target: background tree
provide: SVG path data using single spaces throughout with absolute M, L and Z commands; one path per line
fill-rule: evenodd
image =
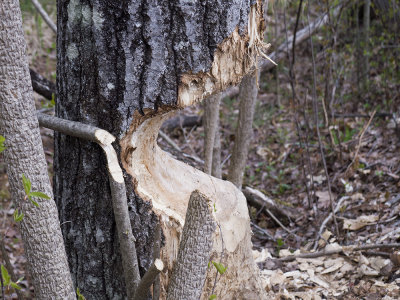
M 28 65 L 25 54 L 26 48 L 22 27 L 22 19 L 18 0 L 5 0 L 0 2 L 0 133 L 4 135 L 6 148 L 4 155 L 11 194 L 16 208 L 24 214 L 20 226 L 25 252 L 29 265 L 29 269 L 37 299 L 76 299 L 68 266 L 55 203 L 52 199 L 46 200 L 35 197 L 38 207 L 32 204 L 26 197 L 27 192 L 24 188 L 22 177 L 23 173 L 30 181 L 31 191 L 42 192 L 51 196 L 52 192 L 42 145 L 33 97 Z

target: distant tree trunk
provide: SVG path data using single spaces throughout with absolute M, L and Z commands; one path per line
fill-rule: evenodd
M 20 224 L 20 228 L 30 272 L 33 283 L 36 299 L 76 299 L 68 266 L 55 202 L 52 200 L 35 199 L 40 206 L 36 207 L 29 200 L 23 201 L 25 194 L 22 182 L 22 173 L 31 181 L 32 191 L 40 191 L 52 197 L 52 192 L 37 119 L 28 65 L 26 58 L 26 45 L 23 34 L 21 13 L 18 0 L 1 0 L 0 5 L 0 132 L 6 139 L 6 148 L 4 155 L 11 194 L 16 207 L 25 215 Z
M 371 0 L 365 0 L 364 3 L 363 24 L 363 62 L 362 67 L 363 65 L 363 87 L 366 92 L 368 92 L 369 84 L 369 58 L 370 52 L 369 54 L 370 49 L 369 44 L 370 19 L 370 12 Z
M 217 178 L 222 178 L 222 173 L 221 154 L 221 133 L 218 125 L 218 129 L 215 134 L 214 146 L 213 149 L 212 166 L 211 175 Z
M 244 196 L 228 182 L 220 181 L 173 159 L 158 148 L 156 141 L 158 130 L 163 120 L 169 117 L 169 111 L 191 105 L 237 82 L 254 67 L 255 48 L 248 48 L 248 24 L 260 34 L 263 29 L 261 1 L 232 0 L 222 2 L 206 1 L 102 1 L 58 0 L 58 35 L 57 96 L 56 113 L 58 117 L 82 122 L 105 129 L 118 138 L 116 143 L 125 172 L 130 213 L 142 277 L 153 261 L 152 245 L 158 222 L 163 232 L 163 244 L 160 255 L 169 270 L 161 274 L 161 298 L 165 297 L 165 291 L 171 272 L 190 194 L 197 189 L 211 199 L 216 208 L 216 219 L 220 224 L 224 241 L 224 261 L 229 265 L 228 271 L 216 287 L 221 299 L 232 299 L 234 294 L 248 293 L 247 288 L 254 294 L 260 294 L 257 270 L 251 256 L 249 219 Z M 117 238 L 111 207 L 109 187 L 104 157 L 97 145 L 58 134 L 55 138 L 54 185 L 70 265 L 74 280 L 87 299 L 123 299 L 125 295 Z M 215 246 L 210 254 L 217 257 L 221 250 L 221 238 L 217 229 L 213 236 Z M 209 273 L 206 280 L 205 291 L 214 284 Z
M 229 168 L 228 179 L 239 188 L 241 188 L 246 164 L 247 160 L 250 143 L 253 136 L 253 131 L 252 126 L 258 91 L 257 80 L 257 71 L 244 77 L 240 85 L 239 98 L 240 103 L 239 106 L 239 117 L 235 137 L 235 141 L 233 151 Z
M 213 153 L 218 151 L 218 145 L 216 143 L 218 138 L 217 133 L 219 136 L 219 110 L 221 98 L 221 93 L 212 96 L 205 101 L 204 105 L 204 109 L 203 124 L 205 137 L 204 140 L 204 172 L 211 175 L 214 168 L 214 172 L 220 173 L 218 170 L 218 153 Z M 215 156 L 217 161 L 215 163 L 213 157 Z M 217 148 L 214 147 L 217 146 Z

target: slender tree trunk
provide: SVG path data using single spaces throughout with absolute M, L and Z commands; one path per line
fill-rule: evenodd
M 20 224 L 21 233 L 24 244 L 25 254 L 27 258 L 35 292 L 35 299 L 75 299 L 75 294 L 69 270 L 58 218 L 57 208 L 53 200 L 34 199 L 38 202 L 39 207 L 34 206 L 30 201 L 24 201 L 25 194 L 22 182 L 22 173 L 31 181 L 32 191 L 40 191 L 52 197 L 52 192 L 42 145 L 32 92 L 32 88 L 26 56 L 26 45 L 23 34 L 21 13 L 18 0 L 2 0 L 0 6 L 0 133 L 5 136 L 7 148 L 4 153 L 11 194 L 16 206 L 24 213 L 24 217 Z
M 250 144 L 253 134 L 252 126 L 258 90 L 257 79 L 258 74 L 256 73 L 245 76 L 240 84 L 239 99 L 240 102 L 239 107 L 239 114 L 234 146 L 229 168 L 228 179 L 239 188 L 241 188 Z
M 370 14 L 371 0 L 365 0 L 364 3 L 363 24 L 363 50 L 364 48 L 363 55 L 363 89 L 367 92 L 368 92 L 369 86 L 369 58 L 370 52 L 369 54 L 370 49 L 369 44 L 370 19 Z
M 56 113 L 58 117 L 90 124 L 105 129 L 118 138 L 116 143 L 125 175 L 128 203 L 139 262 L 139 267 L 142 277 L 153 261 L 153 243 L 158 222 L 163 232 L 161 257 L 168 271 L 161 273 L 161 296 L 163 300 L 174 261 L 190 193 L 197 188 L 215 203 L 225 242 L 226 260 L 231 266 L 217 291 L 227 297 L 247 286 L 259 294 L 257 269 L 251 256 L 249 219 L 244 196 L 228 182 L 216 181 L 203 173 L 173 159 L 158 148 L 156 139 L 161 122 L 169 116 L 169 111 L 191 105 L 237 82 L 254 67 L 255 48 L 248 48 L 249 32 L 262 34 L 261 1 L 251 3 L 241 0 L 230 0 L 222 3 L 211 1 L 142 1 L 58 0 L 58 35 L 57 96 Z M 115 225 L 113 219 L 105 160 L 98 145 L 62 135 L 56 135 L 54 164 L 55 174 L 54 185 L 68 257 L 74 280 L 87 299 L 121 299 L 125 297 L 125 291 Z M 212 256 L 221 252 L 221 245 L 217 230 L 212 237 L 219 241 L 212 251 Z M 240 228 L 239 232 L 231 233 L 234 222 Z M 253 31 L 248 30 L 250 16 Z M 223 193 L 219 200 L 214 193 Z M 213 284 L 208 280 L 205 287 Z
M 204 141 L 204 172 L 207 174 L 212 174 L 212 170 L 217 168 L 217 162 L 213 164 L 214 152 L 214 148 L 217 152 L 219 149 L 215 149 L 216 141 L 217 137 L 216 136 L 219 131 L 219 110 L 221 98 L 221 93 L 215 94 L 217 95 L 212 96 L 205 101 L 204 105 L 204 109 L 203 124 L 205 136 Z M 217 156 L 217 153 L 214 155 Z
M 222 173 L 221 154 L 221 133 L 219 129 L 218 129 L 215 134 L 215 138 L 213 150 L 212 165 L 211 175 L 217 178 L 222 178 Z

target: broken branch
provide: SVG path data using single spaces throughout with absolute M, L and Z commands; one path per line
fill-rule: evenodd
M 350 246 L 343 246 L 337 249 L 327 250 L 311 253 L 305 253 L 297 255 L 292 255 L 285 257 L 277 259 L 278 260 L 284 262 L 292 261 L 298 258 L 314 258 L 342 253 L 343 252 L 350 252 L 367 250 L 374 249 L 400 248 L 400 243 L 395 243 L 391 244 L 376 244 L 357 246 L 354 245 Z
M 123 264 L 124 275 L 128 298 L 132 299 L 140 280 L 140 276 L 135 245 L 135 239 L 132 232 L 127 203 L 126 189 L 122 170 L 119 164 L 117 154 L 111 144 L 116 138 L 108 132 L 102 129 L 82 123 L 70 121 L 47 115 L 38 112 L 38 119 L 41 126 L 49 128 L 62 133 L 97 143 L 102 147 L 106 155 L 108 167 L 113 207 L 120 245 Z
M 153 283 L 160 272 L 164 269 L 164 265 L 162 261 L 160 259 L 156 259 L 147 271 L 141 280 L 137 288 L 135 295 L 134 300 L 138 300 L 145 299 L 148 295 L 150 287 Z

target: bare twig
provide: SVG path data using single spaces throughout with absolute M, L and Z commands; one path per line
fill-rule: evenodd
M 32 69 L 29 69 L 31 78 L 32 86 L 33 90 L 37 93 L 49 100 L 53 100 L 52 99 L 56 100 L 56 87 L 55 83 L 49 80 L 38 73 Z
M 182 151 L 180 147 L 166 134 L 162 131 L 160 130 L 159 132 L 159 136 L 162 138 L 176 150 L 180 152 Z
M 324 221 L 323 221 L 317 234 L 315 243 L 313 248 L 315 251 L 318 245 L 318 241 L 324 230 L 326 225 L 331 219 L 334 213 L 335 215 L 337 212 L 341 207 L 343 202 L 351 197 L 347 196 L 343 196 L 345 197 L 340 198 L 335 208 L 333 214 L 332 211 Z
M 249 204 L 265 211 L 268 210 L 274 214 L 278 215 L 279 217 L 283 217 L 288 220 L 293 219 L 294 215 L 290 209 L 278 204 L 273 200 L 260 191 L 256 189 L 250 187 L 246 187 L 242 190 Z
M 44 20 L 54 33 L 57 33 L 57 28 L 56 26 L 47 13 L 43 8 L 39 2 L 38 0 L 32 0 L 32 2 L 35 7 L 39 13 L 43 18 Z
M 276 240 L 268 231 L 260 227 L 256 224 L 252 222 L 251 225 L 254 229 L 266 236 L 271 240 L 274 241 Z
M 374 249 L 400 248 L 400 243 L 394 243 L 392 244 L 375 244 L 356 246 L 357 245 L 349 246 L 342 246 L 341 248 L 330 250 L 326 250 L 317 252 L 309 253 L 305 253 L 297 255 L 292 255 L 277 259 L 278 260 L 284 262 L 292 261 L 298 258 L 315 258 L 323 256 L 327 256 L 337 254 L 344 252 L 351 252 L 367 250 Z
M 360 135 L 355 155 L 352 161 L 346 169 L 345 173 L 347 173 L 350 168 L 357 160 L 359 151 L 361 147 L 362 140 L 364 135 L 371 123 L 375 115 L 376 111 L 375 109 L 371 116 L 369 120 L 362 130 L 360 134 Z
M 44 114 L 38 113 L 38 119 L 40 125 L 60 132 L 72 136 L 95 142 L 101 146 L 106 155 L 108 167 L 113 207 L 120 245 L 123 265 L 124 275 L 128 298 L 132 300 L 140 280 L 140 276 L 134 238 L 131 227 L 127 202 L 126 189 L 122 170 L 119 163 L 117 154 L 112 145 L 116 138 L 108 132 L 102 129 L 82 123 L 65 120 Z
M 336 231 L 337 236 L 339 236 L 339 229 L 334 211 L 333 196 L 332 198 L 331 184 L 327 167 L 320 133 L 318 121 L 318 108 L 316 92 L 316 69 L 312 38 L 310 38 L 310 43 L 312 59 L 313 80 L 312 89 L 312 96 L 313 100 L 314 112 L 315 124 L 318 138 L 319 148 L 321 154 L 321 158 L 323 163 L 326 179 L 327 179 L 329 196 L 331 209 Z M 308 0 L 307 11 L 307 19 L 310 24 L 309 17 L 309 8 L 310 4 Z

